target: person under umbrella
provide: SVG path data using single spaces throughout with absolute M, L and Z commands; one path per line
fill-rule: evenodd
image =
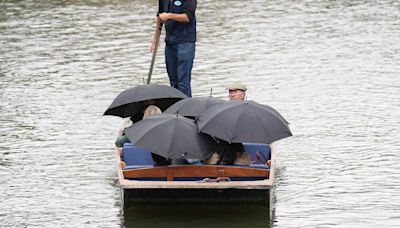
M 147 101 L 143 101 L 143 110 L 139 112 L 128 118 L 124 118 L 124 120 L 118 132 L 118 136 L 122 136 L 124 135 L 123 130 L 128 127 L 132 125 L 134 123 L 145 118 L 145 114 L 148 107 L 153 106 L 155 106 L 156 102 L 155 100 L 145 100 Z M 157 106 L 155 107 L 158 109 L 159 109 Z M 121 147 L 123 144 L 122 142 L 122 144 Z M 160 111 L 161 113 L 161 110 Z
M 229 84 L 227 88 L 229 93 L 228 94 L 229 100 L 245 100 L 246 96 L 247 87 L 243 84 L 239 82 L 234 82 L 230 84 Z
M 126 135 L 133 144 L 139 147 L 144 148 L 154 153 L 169 159 L 197 159 L 204 160 L 214 151 L 217 145 L 216 141 L 208 135 L 199 132 L 194 120 L 178 115 L 160 114 L 162 115 L 154 115 L 136 123 L 125 130 Z
M 115 143 L 116 146 L 119 147 L 123 147 L 124 143 L 126 143 L 130 142 L 128 138 L 124 132 L 124 130 L 130 126 L 134 123 L 132 120 L 128 119 L 129 121 L 124 122 L 123 126 L 125 125 L 119 132 L 119 134 Z M 160 109 L 157 106 L 153 105 L 149 105 L 144 112 L 142 120 L 143 119 L 145 119 L 149 117 L 154 114 L 160 114 L 162 113 Z M 134 121 L 136 122 L 138 121 Z
M 233 101 L 237 100 L 238 101 L 244 101 L 246 98 L 246 93 L 247 89 L 246 85 L 243 84 L 239 82 L 233 82 L 227 86 L 229 100 Z M 274 113 L 276 115 L 283 121 L 287 124 L 289 123 L 280 115 L 281 114 L 275 111 L 277 110 L 271 109 L 269 110 Z M 266 164 L 267 166 L 271 166 L 271 160 L 268 160 Z M 267 106 L 265 106 L 266 109 L 270 108 Z
M 217 151 L 215 152 L 209 157 L 205 160 L 205 164 L 215 165 L 219 164 L 224 165 L 250 165 L 251 161 L 250 157 L 248 153 L 244 151 L 244 147 L 242 143 L 229 143 L 224 141 L 220 141 L 219 144 Z
M 103 115 L 109 115 L 118 116 L 123 118 L 128 117 L 133 117 L 134 121 L 141 120 L 143 111 L 148 105 L 155 104 L 163 111 L 170 106 L 176 102 L 182 99 L 187 98 L 187 96 L 178 90 L 172 87 L 163 85 L 153 84 L 148 84 L 144 85 L 140 85 L 127 89 L 123 91 L 114 99 L 112 103 L 104 113 Z
M 118 133 L 118 136 L 122 136 L 124 129 L 134 123 L 142 119 L 144 115 L 145 109 L 150 105 L 156 105 L 162 110 L 164 110 L 177 101 L 186 98 L 187 96 L 178 90 L 169 86 L 154 84 L 148 84 L 144 85 L 140 85 L 127 89 L 123 91 L 114 99 L 112 103 L 104 113 L 103 115 L 111 115 L 126 118 L 122 125 L 122 126 Z M 121 137 L 115 142 L 121 146 L 122 146 L 125 139 L 127 138 Z
M 171 161 L 172 160 L 168 160 L 163 157 L 153 153 L 151 153 L 151 155 L 154 161 L 156 166 L 170 165 Z M 145 119 L 155 114 L 160 114 L 162 113 L 160 109 L 156 106 L 155 105 L 151 105 L 146 108 L 146 109 L 143 116 L 143 119 Z M 115 144 L 117 147 L 121 147 L 125 144 L 123 143 L 130 143 L 130 141 L 128 137 L 127 137 L 125 133 L 122 133 L 122 135 L 118 137 L 115 143 Z
M 269 144 L 277 140 L 291 136 L 292 134 L 288 126 L 288 122 L 273 108 L 265 105 L 262 105 L 252 101 L 231 101 L 210 107 L 199 116 L 196 122 L 199 128 L 199 131 L 231 143 L 241 143 L 245 142 L 260 143 L 264 143 Z

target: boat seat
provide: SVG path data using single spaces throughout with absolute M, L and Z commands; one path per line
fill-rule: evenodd
M 252 162 L 252 164 L 266 164 L 269 159 L 270 161 L 271 150 L 269 145 L 268 144 L 254 143 L 243 143 L 243 145 L 245 150 L 249 155 Z
M 154 162 L 151 155 L 151 152 L 145 149 L 137 147 L 130 143 L 125 143 L 122 149 L 122 161 L 124 161 L 125 162 L 127 166 L 153 166 Z

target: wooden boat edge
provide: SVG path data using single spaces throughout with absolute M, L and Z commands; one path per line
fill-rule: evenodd
M 265 190 L 270 189 L 273 187 L 275 175 L 275 162 L 276 158 L 275 147 L 272 143 L 271 146 L 271 159 L 272 163 L 270 169 L 269 178 L 264 180 L 242 181 L 215 182 L 207 182 L 185 181 L 152 181 L 132 180 L 128 180 L 124 178 L 121 157 L 121 148 L 116 148 L 115 151 L 117 163 L 117 173 L 120 187 L 122 190 L 127 189 L 193 189 L 240 189 L 247 190 L 245 189 Z

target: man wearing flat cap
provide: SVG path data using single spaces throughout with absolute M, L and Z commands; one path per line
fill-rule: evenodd
M 229 99 L 232 100 L 245 100 L 246 93 L 247 87 L 243 84 L 239 82 L 233 82 L 235 83 L 231 83 L 227 88 L 229 91 Z

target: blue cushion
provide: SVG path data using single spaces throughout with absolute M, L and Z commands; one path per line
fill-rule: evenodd
M 125 142 L 123 145 L 123 147 L 130 147 L 135 146 L 133 144 L 129 142 Z
M 125 143 L 123 148 L 122 149 L 122 159 L 127 165 L 128 166 L 134 166 L 149 165 L 153 165 L 154 163 L 150 152 L 142 148 L 137 147 L 133 145 L 130 143 Z
M 252 164 L 266 164 L 267 161 L 270 160 L 270 156 L 271 152 L 270 146 L 268 144 L 254 143 L 243 143 L 245 151 L 248 153 L 252 162 Z

